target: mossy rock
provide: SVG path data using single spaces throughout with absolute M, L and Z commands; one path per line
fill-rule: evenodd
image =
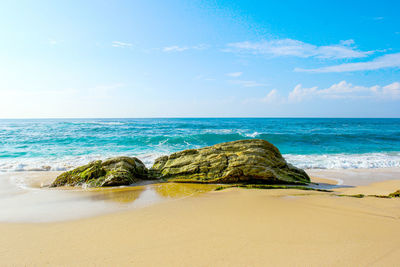
M 398 190 L 394 192 L 390 194 L 389 193 L 389 197 L 400 197 L 400 190 Z
M 150 175 L 157 179 L 161 178 L 169 181 L 178 182 L 222 183 L 251 183 L 274 184 L 305 184 L 310 182 L 309 176 L 302 170 L 293 166 L 285 161 L 280 152 L 275 146 L 265 140 L 253 139 L 223 143 L 208 147 L 197 149 L 191 149 L 182 151 L 158 158 L 150 170 Z
M 148 171 L 144 164 L 138 159 L 134 157 L 117 157 L 102 161 L 100 160 L 91 162 L 88 164 L 63 173 L 57 177 L 50 187 L 67 186 L 79 186 L 98 187 L 113 186 L 130 185 L 142 179 L 148 179 Z

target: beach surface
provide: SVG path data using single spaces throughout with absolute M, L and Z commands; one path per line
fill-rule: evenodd
M 41 223 L 0 223 L 0 260 L 2 266 L 43 266 L 47 265 L 72 266 L 241 266 L 396 266 L 400 259 L 400 199 L 389 199 L 372 197 L 356 198 L 337 194 L 386 194 L 400 189 L 399 170 L 393 169 L 379 171 L 359 170 L 356 179 L 370 175 L 376 177 L 357 187 L 346 185 L 353 181 L 345 169 L 334 173 L 335 180 L 329 179 L 332 172 L 319 170 L 319 177 L 312 180 L 326 186 L 335 186 L 333 193 L 287 189 L 265 190 L 232 188 L 162 201 L 153 204 L 75 220 Z M 313 177 L 318 172 L 310 171 Z

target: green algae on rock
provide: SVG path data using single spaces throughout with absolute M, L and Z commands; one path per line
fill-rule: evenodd
M 241 183 L 246 184 L 250 183 L 267 184 L 306 184 L 310 182 L 308 175 L 302 170 L 297 168 L 286 162 L 277 148 L 266 140 L 252 139 L 223 143 L 208 147 L 186 150 L 158 158 L 149 171 L 139 159 L 132 157 L 117 157 L 102 161 L 98 160 L 59 175 L 50 187 L 65 186 L 81 186 L 96 187 L 130 185 L 142 179 L 161 179 L 173 182 L 218 183 Z
M 51 187 L 66 186 L 78 186 L 99 187 L 112 186 L 129 185 L 138 181 L 141 179 L 148 179 L 148 171 L 144 164 L 138 159 L 134 157 L 114 157 L 116 158 L 111 158 L 104 161 L 99 160 L 91 162 L 88 164 L 63 173 L 56 178 L 54 182 L 50 185 Z
M 305 184 L 310 182 L 310 178 L 304 171 L 293 166 L 285 161 L 280 152 L 275 146 L 265 140 L 255 139 L 249 139 L 223 143 L 208 147 L 197 149 L 191 149 L 174 153 L 169 156 L 164 156 L 157 159 L 150 170 L 150 174 L 155 178 L 160 178 L 175 182 L 225 183 L 253 183 L 276 184 Z
M 388 195 L 390 197 L 394 197 L 392 198 L 396 197 L 400 197 L 400 190 L 398 190 Z

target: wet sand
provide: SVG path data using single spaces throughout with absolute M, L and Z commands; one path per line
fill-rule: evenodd
M 390 180 L 400 180 L 400 168 L 383 168 L 381 169 L 378 168 L 374 169 L 317 169 L 305 170 L 311 177 L 315 177 L 328 179 L 335 180 L 339 185 L 352 186 L 368 185 L 375 182 L 380 182 Z
M 145 181 L 134 186 L 118 187 L 93 188 L 83 189 L 79 187 L 73 187 L 51 188 L 46 187 L 51 183 L 60 172 L 16 172 L 12 173 L 4 173 L 0 174 L 0 222 L 22 222 L 26 223 L 33 222 L 37 223 L 73 220 L 105 214 L 130 210 L 157 204 L 162 202 L 175 200 L 196 195 L 213 190 L 219 185 L 205 184 L 187 184 L 165 183 L 157 183 Z
M 191 197 L 186 197 L 129 210 L 116 212 L 78 220 L 49 223 L 0 223 L 0 258 L 2 265 L 15 265 L 122 266 L 278 266 L 396 266 L 400 259 L 400 199 L 395 199 L 339 197 L 334 194 L 357 189 L 353 187 L 346 187 L 346 178 L 342 177 L 345 185 L 335 189 L 335 193 L 329 193 L 288 189 L 282 190 L 266 190 L 233 188 L 220 191 L 213 191 Z M 357 187 L 358 192 L 392 192 L 398 189 L 399 181 L 381 181 L 376 183 Z M 325 179 L 313 181 L 325 184 L 336 183 Z

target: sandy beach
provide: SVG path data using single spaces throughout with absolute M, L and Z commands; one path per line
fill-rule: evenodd
M 209 1 L 82 1 L 2 1 L 0 11 L 0 126 L 0 267 L 29 266 L 161 266 L 261 266 L 316 266 L 400 266 L 400 1 Z
M 0 257 L 2 266 L 41 266 L 45 265 L 72 266 L 130 266 L 134 265 L 149 266 L 277 266 L 395 266 L 400 258 L 400 199 L 384 199 L 372 197 L 359 198 L 334 196 L 338 193 L 348 194 L 359 193 L 370 194 L 392 192 L 400 188 L 400 180 L 391 180 L 378 182 L 358 187 L 336 188 L 334 193 L 286 189 L 282 190 L 269 190 L 232 188 L 219 191 L 211 191 L 193 196 L 157 203 L 153 205 L 76 220 L 48 223 L 1 223 Z M 328 184 L 336 184 L 334 180 L 316 178 L 312 181 Z

